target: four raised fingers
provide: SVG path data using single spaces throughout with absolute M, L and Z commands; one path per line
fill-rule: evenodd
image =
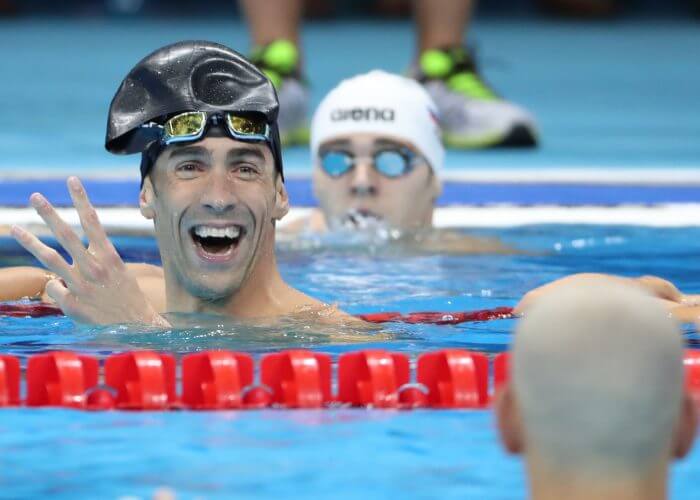
M 58 214 L 52 205 L 41 194 L 35 193 L 30 198 L 31 205 L 48 226 L 58 241 L 73 258 L 72 266 L 56 250 L 41 242 L 37 236 L 22 228 L 13 225 L 12 234 L 21 245 L 60 278 L 49 281 L 44 290 L 67 315 L 79 321 L 98 322 L 121 320 L 124 311 L 120 309 L 122 296 L 126 296 L 127 308 L 135 321 L 151 323 L 164 321 L 147 301 L 133 276 L 129 272 L 103 229 L 82 185 L 76 177 L 68 179 L 68 187 L 85 234 L 90 242 L 88 249 L 75 232 Z M 107 311 L 107 319 L 101 313 Z M 125 293 L 122 286 L 128 289 Z
M 17 226 L 13 226 L 11 232 L 12 235 L 19 243 L 48 269 L 68 282 L 72 282 L 72 269 L 69 265 L 57 251 L 41 242 L 34 234 Z

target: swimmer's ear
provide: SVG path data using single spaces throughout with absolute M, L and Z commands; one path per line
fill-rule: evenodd
M 276 183 L 275 187 L 276 191 L 275 204 L 272 215 L 274 220 L 281 220 L 289 211 L 289 200 L 287 191 L 281 175 L 277 175 L 275 183 Z
M 497 425 L 501 441 L 505 449 L 510 453 L 515 454 L 519 454 L 523 452 L 523 439 L 522 426 L 518 408 L 514 393 L 510 383 L 505 383 L 497 393 L 494 407 L 497 421 Z
M 147 219 L 152 220 L 155 218 L 155 211 L 153 207 L 155 195 L 152 182 L 149 175 L 144 180 L 139 196 L 139 206 L 141 214 Z
M 688 391 L 684 391 L 681 410 L 677 427 L 674 436 L 673 446 L 672 450 L 674 458 L 681 459 L 685 457 L 691 449 L 694 441 L 698 424 L 698 409 L 694 400 Z

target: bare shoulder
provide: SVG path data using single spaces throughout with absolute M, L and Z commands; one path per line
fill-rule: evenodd
M 292 294 L 293 298 L 290 302 L 293 314 L 306 315 L 311 316 L 322 321 L 329 321 L 334 322 L 338 320 L 349 319 L 358 319 L 353 316 L 346 313 L 339 308 L 337 304 L 332 304 L 321 301 L 310 296 L 296 289 L 292 288 Z
M 295 316 L 307 318 L 310 321 L 317 324 L 354 326 L 371 326 L 367 322 L 340 309 L 337 304 L 327 303 L 314 298 L 296 289 L 290 287 L 290 294 L 288 303 L 291 307 L 290 313 Z
M 342 310 L 335 304 L 324 303 L 306 296 L 311 300 L 295 311 L 292 316 L 295 321 L 301 321 L 305 324 L 311 326 L 316 333 L 325 333 L 332 342 L 343 343 L 356 343 L 375 342 L 392 339 L 392 335 L 380 325 L 367 322 Z
M 427 233 L 416 235 L 415 241 L 421 251 L 449 254 L 514 254 L 521 253 L 517 249 L 504 245 L 498 238 L 479 237 L 448 229 L 435 229 Z
M 162 313 L 166 311 L 166 303 L 165 282 L 163 270 L 161 267 L 149 264 L 137 263 L 126 263 L 127 268 L 136 278 L 139 286 L 151 304 L 158 313 Z
M 313 233 L 322 233 L 328 230 L 325 218 L 321 210 L 316 208 L 311 210 L 308 214 L 303 215 L 279 227 L 278 232 L 283 236 L 293 236 L 308 232 Z

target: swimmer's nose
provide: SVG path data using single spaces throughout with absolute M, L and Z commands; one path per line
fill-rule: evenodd
M 358 163 L 353 170 L 352 173 L 351 194 L 354 196 L 377 196 L 378 187 L 376 181 L 376 176 L 373 167 L 368 163 L 363 161 Z
M 237 200 L 234 194 L 231 190 L 224 176 L 212 175 L 207 187 L 204 191 L 201 198 L 201 202 L 204 207 L 213 213 L 220 214 L 234 209 L 236 205 Z
M 212 200 L 208 202 L 204 203 L 205 208 L 214 213 L 220 214 L 225 213 L 234 209 L 235 205 L 234 203 L 229 203 L 224 200 L 220 199 L 215 199 L 217 200 Z

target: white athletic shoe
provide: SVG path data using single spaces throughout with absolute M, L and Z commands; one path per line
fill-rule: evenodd
M 307 86 L 302 82 L 295 78 L 284 78 L 277 90 L 280 107 L 278 119 L 281 140 L 283 145 L 305 145 L 309 143 L 309 138 L 310 132 L 308 120 L 309 94 Z
M 466 149 L 502 146 L 517 147 L 532 147 L 537 145 L 538 135 L 536 123 L 531 114 L 524 109 L 500 97 L 480 78 L 470 53 L 461 47 L 445 50 L 428 50 L 421 55 L 415 77 L 422 83 L 433 99 L 438 109 L 444 142 L 449 147 Z

